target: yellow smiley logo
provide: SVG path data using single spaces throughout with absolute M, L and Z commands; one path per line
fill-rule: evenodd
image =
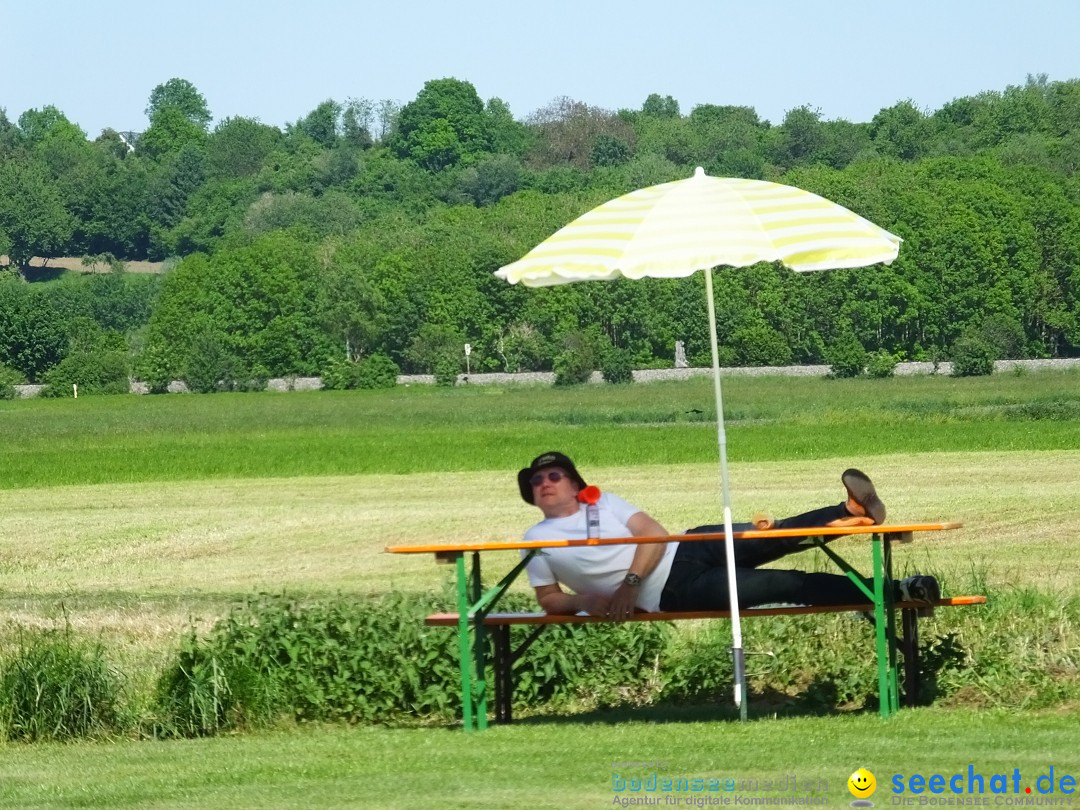
M 858 798 L 866 798 L 872 795 L 876 788 L 876 780 L 873 774 L 864 768 L 860 768 L 850 775 L 848 782 L 848 788 L 852 795 Z

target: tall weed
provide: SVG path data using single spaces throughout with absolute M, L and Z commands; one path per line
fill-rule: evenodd
M 155 736 L 175 736 L 188 737 L 209 736 L 227 729 L 259 728 L 270 725 L 284 709 L 275 680 L 271 674 L 258 669 L 250 661 L 204 643 L 192 631 L 182 641 L 174 659 L 159 677 L 154 696 L 155 717 L 151 727 Z
M 108 663 L 103 645 L 80 639 L 66 625 L 63 629 L 22 630 L 17 634 L 13 649 L 0 659 L 0 740 L 31 742 L 49 740 L 63 740 L 118 733 L 127 725 L 122 708 L 121 677 Z

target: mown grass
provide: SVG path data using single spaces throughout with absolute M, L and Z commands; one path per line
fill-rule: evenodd
M 382 554 L 385 544 L 516 537 L 535 517 L 516 495 L 513 472 L 539 451 L 559 446 L 577 457 L 590 480 L 629 497 L 674 530 L 715 518 L 719 511 L 711 387 L 706 379 L 682 383 L 572 389 L 475 387 L 450 390 L 416 387 L 386 392 L 95 398 L 0 403 L 0 613 L 9 639 L 14 627 L 64 624 L 105 646 L 120 669 L 149 683 L 190 621 L 205 629 L 235 601 L 258 591 L 356 594 L 445 589 L 450 572 L 426 559 Z M 1065 702 L 1057 712 L 1022 715 L 961 709 L 906 712 L 889 724 L 870 716 L 783 719 L 744 725 L 724 722 L 731 714 L 699 706 L 528 718 L 522 726 L 468 737 L 457 731 L 322 728 L 190 742 L 5 746 L 0 757 L 0 806 L 403 807 L 434 800 L 447 807 L 610 807 L 610 761 L 668 756 L 681 774 L 826 775 L 838 783 L 831 800 L 849 802 L 842 782 L 858 766 L 928 773 L 978 769 L 1076 775 L 1076 706 Z M 1080 478 L 1080 375 L 1046 372 L 972 380 L 927 377 L 877 381 L 732 378 L 724 383 L 736 516 L 760 509 L 782 514 L 838 500 L 840 470 L 852 463 L 873 474 L 895 520 L 962 519 L 967 528 L 897 548 L 898 569 L 940 574 L 947 588 L 1035 589 L 1075 600 L 1080 516 L 1074 482 Z M 1003 641 L 1037 656 L 1068 642 L 1060 623 L 1035 626 L 993 614 Z M 801 568 L 828 568 L 810 553 L 798 559 Z M 507 561 L 492 556 L 484 565 L 497 572 Z M 991 700 L 1006 679 L 983 690 Z
M 713 393 L 707 378 L 629 386 L 588 386 L 561 390 L 543 386 L 474 386 L 448 390 L 416 385 L 387 391 L 155 397 L 118 396 L 56 401 L 34 400 L 0 403 L 0 488 L 216 478 L 250 478 L 513 469 L 544 448 L 565 446 L 595 465 L 708 463 L 716 458 Z M 930 376 L 869 380 L 732 376 L 724 382 L 729 457 L 733 462 L 836 458 L 856 452 L 868 456 L 900 453 L 1062 450 L 1080 448 L 1080 373 L 1074 370 L 963 379 Z
M 424 555 L 401 556 L 382 553 L 386 544 L 517 537 L 535 513 L 517 497 L 512 471 L 117 484 L 0 491 L 0 513 L 7 515 L 0 553 L 0 645 L 24 626 L 55 628 L 69 625 L 86 639 L 104 644 L 110 663 L 123 673 L 132 716 L 146 716 L 155 681 L 192 623 L 203 633 L 234 604 L 258 592 L 286 593 L 297 598 L 359 598 L 384 592 L 447 594 L 453 573 Z M 948 453 L 883 456 L 853 460 L 872 472 L 895 520 L 961 519 L 965 529 L 924 537 L 895 549 L 897 573 L 929 572 L 941 577 L 946 593 L 988 592 L 995 603 L 991 611 L 952 611 L 923 629 L 926 635 L 957 631 L 966 638 L 962 646 L 988 665 L 977 689 L 965 681 L 959 704 L 1021 705 L 1026 688 L 1036 691 L 1035 705 L 1052 704 L 1056 680 L 1076 676 L 1074 609 L 1055 621 L 1044 607 L 1047 601 L 1075 602 L 1080 547 L 1061 539 L 1080 533 L 1074 483 L 1080 475 L 1080 451 L 1032 453 Z M 673 530 L 716 517 L 718 502 L 715 464 L 588 467 L 589 478 L 645 507 Z M 779 514 L 835 501 L 841 496 L 837 461 L 733 463 L 737 515 L 761 509 Z M 745 627 L 747 650 L 774 650 L 776 658 L 753 658 L 751 664 L 817 672 L 823 662 L 813 644 L 822 644 L 842 662 L 860 656 L 822 622 L 813 624 L 811 636 L 787 643 L 760 620 Z M 1044 682 L 1016 685 L 1023 672 L 1024 651 L 1054 666 Z M 854 564 L 868 567 L 866 544 L 850 537 L 835 544 Z M 809 570 L 833 570 L 816 550 L 782 562 Z M 511 567 L 515 556 L 510 552 L 484 556 L 489 579 Z M 1029 612 L 1007 593 L 1036 588 L 1044 599 Z M 841 665 L 833 671 L 838 683 L 855 671 Z M 691 658 L 702 652 L 690 635 Z M 862 625 L 851 638 L 866 639 Z M 524 581 L 514 589 L 528 595 Z
M 967 774 L 969 765 L 984 775 L 1021 773 L 1021 792 L 1054 767 L 1055 782 L 1063 775 L 1080 776 L 1080 755 L 1075 744 L 1077 712 L 1010 713 L 928 709 L 909 710 L 890 722 L 871 715 L 783 719 L 743 724 L 723 721 L 724 713 L 698 706 L 681 712 L 597 712 L 586 722 L 544 718 L 468 736 L 457 729 L 390 730 L 373 728 L 305 727 L 277 733 L 163 743 L 72 744 L 7 747 L 0 758 L 0 806 L 29 810 L 59 807 L 250 808 L 413 808 L 433 805 L 450 808 L 593 808 L 613 806 L 612 773 L 645 776 L 654 769 L 612 769 L 615 762 L 662 760 L 665 776 L 764 780 L 790 776 L 827 784 L 815 794 L 844 807 L 852 801 L 845 784 L 852 771 L 864 766 L 876 775 L 878 787 L 873 799 L 879 807 L 890 803 L 893 775 Z M 777 797 L 777 792 L 746 790 L 741 797 Z M 686 793 L 678 806 L 692 807 Z
M 445 586 L 451 573 L 425 556 L 383 554 L 385 545 L 516 538 L 534 518 L 535 510 L 519 500 L 514 479 L 515 467 L 504 471 L 196 481 L 39 488 L 0 491 L 0 514 L 5 514 L 5 531 L 0 537 L 0 605 L 10 618 L 59 613 L 65 603 L 71 622 L 80 623 L 90 612 L 124 633 L 141 628 L 147 639 L 161 638 L 179 620 L 206 615 L 230 599 L 259 590 L 372 593 L 394 590 L 429 591 Z M 1073 587 L 1080 547 L 1062 539 L 1080 535 L 1075 483 L 1080 477 L 1080 451 L 1025 453 L 945 453 L 865 457 L 854 449 L 842 460 L 732 463 L 733 501 L 737 520 L 760 510 L 782 515 L 836 502 L 843 496 L 838 474 L 851 463 L 872 473 L 894 520 L 920 522 L 947 519 L 965 522 L 964 530 L 927 536 L 895 550 L 900 570 L 922 569 L 967 582 L 976 568 L 992 587 L 1029 584 L 1057 588 Z M 717 520 L 720 512 L 716 464 L 581 466 L 592 482 L 620 493 L 656 517 L 671 531 Z M 827 565 L 815 551 L 796 558 L 800 566 Z M 514 556 L 485 556 L 485 565 L 492 573 Z M 860 551 L 859 540 L 840 540 L 841 548 Z

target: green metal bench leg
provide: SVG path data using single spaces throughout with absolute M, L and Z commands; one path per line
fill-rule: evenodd
M 500 724 L 508 724 L 512 722 L 513 677 L 512 667 L 513 663 L 510 638 L 510 625 L 499 625 L 493 628 L 494 645 L 495 649 L 494 668 L 495 721 Z
M 463 554 L 458 553 L 455 559 L 457 570 L 459 655 L 462 689 L 463 723 L 466 731 L 486 729 L 488 725 L 487 706 L 489 690 L 486 671 L 486 637 L 488 631 L 484 623 L 485 618 L 516 577 L 525 567 L 537 550 L 532 550 L 495 586 L 485 593 L 483 589 L 479 553 L 474 551 L 471 571 L 467 572 Z M 501 682 L 503 687 L 511 684 L 505 691 L 508 696 L 504 705 L 508 708 L 512 699 L 512 658 L 508 658 L 505 676 Z M 499 670 L 496 670 L 496 690 L 501 689 Z M 500 700 L 496 691 L 496 703 Z M 470 631 L 473 639 L 470 645 Z
M 916 609 L 906 608 L 902 610 L 903 637 L 902 646 L 904 660 L 905 706 L 913 707 L 918 705 L 921 686 L 921 667 L 919 658 L 918 613 Z
M 486 658 L 486 641 L 487 629 L 483 623 L 487 611 L 477 611 L 476 606 L 480 604 L 483 593 L 479 552 L 474 552 L 471 579 L 471 594 L 473 614 L 474 699 L 476 726 L 478 730 L 485 730 L 488 725 L 487 704 L 488 692 Z

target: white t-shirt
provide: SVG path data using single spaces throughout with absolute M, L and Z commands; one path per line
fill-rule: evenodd
M 530 583 L 534 588 L 559 583 L 579 594 L 612 594 L 623 581 L 631 565 L 638 546 L 630 544 L 544 548 L 530 560 L 526 567 Z M 585 504 L 581 504 L 577 513 L 566 517 L 546 518 L 533 526 L 524 535 L 524 540 L 569 539 L 587 539 Z M 598 503 L 600 518 L 600 537 L 629 537 L 632 533 L 626 525 L 629 519 L 641 510 L 614 494 L 603 493 Z M 659 564 L 642 582 L 636 605 L 641 611 L 658 612 L 662 590 L 667 579 L 678 542 L 665 544 L 665 552 Z M 522 557 L 529 553 L 523 549 Z

